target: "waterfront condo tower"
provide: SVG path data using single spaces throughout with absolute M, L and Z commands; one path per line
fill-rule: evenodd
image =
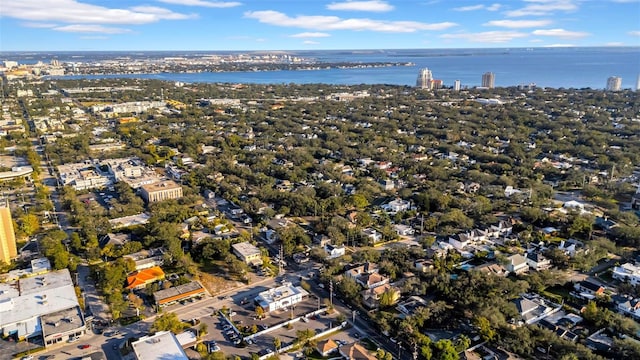
M 455 91 L 459 91 L 461 87 L 461 83 L 460 80 L 455 80 L 454 83 L 454 89 Z
M 490 72 L 487 72 L 482 75 L 482 87 L 491 89 L 494 88 L 495 82 L 495 77 L 494 73 Z
M 607 79 L 607 83 L 606 88 L 607 91 L 619 91 L 621 90 L 622 82 L 622 77 L 612 76 Z
M 17 257 L 17 251 L 16 242 L 11 212 L 7 203 L 0 206 L 0 261 L 10 264 L 11 260 Z
M 416 84 L 417 87 L 423 89 L 431 89 L 433 85 L 432 86 L 433 79 L 431 71 L 427 68 L 422 68 L 424 69 L 420 69 Z

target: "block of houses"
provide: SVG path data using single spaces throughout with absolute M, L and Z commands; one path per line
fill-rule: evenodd
M 561 309 L 560 305 L 550 303 L 541 297 L 527 295 L 529 296 L 523 296 L 513 301 L 514 302 L 523 322 L 527 324 L 532 324 L 556 312 Z
M 526 262 L 529 268 L 536 271 L 540 271 L 548 269 L 551 267 L 551 261 L 547 258 L 543 256 L 540 252 L 536 251 L 531 251 L 533 252 L 528 253 L 526 257 Z
M 361 285 L 366 289 L 371 289 L 388 283 L 390 279 L 376 272 L 373 273 L 363 274 L 355 278 L 356 282 Z
M 506 269 L 510 272 L 517 274 L 521 274 L 527 272 L 529 268 L 526 259 L 523 255 L 519 254 L 515 254 L 507 257 L 507 262 Z
M 563 251 L 565 254 L 571 258 L 575 257 L 578 254 L 586 252 L 586 249 L 584 243 L 575 239 L 571 238 L 567 240 L 562 240 L 558 248 L 558 249 Z

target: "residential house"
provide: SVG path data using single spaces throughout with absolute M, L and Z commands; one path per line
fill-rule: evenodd
M 346 248 L 343 246 L 337 246 L 329 244 L 324 245 L 324 250 L 327 254 L 327 257 L 330 259 L 338 258 L 339 257 L 345 255 Z
M 347 360 L 377 360 L 377 358 L 369 353 L 368 350 L 358 343 L 353 343 L 344 345 L 339 348 L 339 353 Z
M 361 265 L 359 265 L 347 270 L 345 273 L 345 276 L 349 277 L 355 280 L 355 279 L 364 274 L 368 274 L 376 272 L 378 272 L 378 268 L 376 264 L 368 262 Z
M 415 234 L 415 229 L 410 226 L 402 224 L 396 224 L 395 226 L 394 224 L 394 229 L 399 236 L 411 236 Z
M 637 285 L 640 284 L 640 267 L 634 264 L 630 263 L 626 263 L 620 266 L 616 266 L 613 271 L 612 276 L 614 279 L 625 282 L 629 281 L 628 282 L 633 285 Z
M 366 228 L 362 230 L 362 234 L 369 239 L 372 243 L 376 243 L 382 241 L 382 234 L 371 228 Z
M 490 233 L 492 237 L 500 237 L 507 236 L 511 234 L 513 229 L 513 225 L 509 222 L 504 220 L 502 220 L 496 225 L 491 225 L 489 229 Z
M 526 259 L 523 255 L 519 254 L 514 254 L 507 258 L 508 264 L 507 262 L 506 268 L 508 271 L 517 274 L 521 274 L 527 272 L 529 268 Z
M 504 277 L 508 276 L 509 272 L 505 267 L 500 264 L 493 262 L 489 263 L 486 263 L 475 267 L 475 270 L 480 271 L 485 273 L 499 276 Z
M 313 243 L 319 245 L 320 247 L 324 247 L 328 244 L 331 244 L 331 238 L 326 235 L 322 234 L 315 234 L 313 238 Z
M 421 307 L 426 307 L 428 304 L 428 302 L 422 298 L 418 296 L 412 296 L 408 299 L 400 303 L 396 306 L 396 309 L 403 314 L 409 316 L 415 313 L 416 310 Z
M 395 199 L 386 204 L 385 204 L 381 207 L 386 211 L 390 213 L 395 213 L 403 211 L 406 211 L 410 209 L 411 205 L 409 201 L 401 199 Z
M 532 324 L 560 310 L 561 309 L 561 305 L 551 303 L 538 296 L 525 295 L 515 300 L 514 300 L 517 310 L 521 317 L 523 323 Z
M 369 288 L 361 292 L 362 299 L 363 303 L 367 308 L 372 309 L 377 309 L 380 305 L 380 301 L 384 292 L 391 291 L 397 292 L 399 298 L 400 290 L 394 287 L 388 283 L 383 284 L 375 287 Z
M 605 288 L 599 284 L 594 283 L 588 280 L 584 280 L 575 284 L 574 288 L 580 297 L 592 299 L 597 296 L 601 296 L 604 295 Z
M 612 297 L 612 301 L 615 305 L 617 311 L 621 313 L 630 315 L 636 319 L 640 318 L 640 299 L 635 299 L 629 296 L 621 295 L 616 295 Z
M 423 272 L 427 272 L 427 270 L 433 269 L 433 261 L 429 259 L 430 260 L 424 259 L 419 259 L 421 260 L 417 260 L 414 262 L 414 266 L 417 271 Z
M 336 342 L 331 339 L 329 339 L 318 342 L 316 349 L 321 356 L 323 357 L 327 357 L 332 353 L 338 350 L 338 346 Z
M 614 228 L 618 226 L 619 225 L 615 222 L 609 219 L 605 216 L 606 217 L 596 217 L 595 220 L 595 226 L 599 227 L 600 228 L 606 232 L 610 232 Z
M 147 285 L 152 283 L 156 281 L 162 280 L 166 277 L 163 271 L 158 265 L 153 267 L 133 272 L 132 274 L 127 277 L 127 284 L 126 289 L 132 290 L 133 289 L 139 289 L 143 288 Z
M 388 283 L 390 279 L 376 272 L 373 273 L 363 274 L 355 278 L 356 282 L 361 285 L 367 289 L 375 288 Z
M 584 243 L 575 239 L 571 238 L 567 240 L 562 240 L 558 248 L 558 249 L 563 251 L 566 255 L 572 258 L 576 256 L 576 254 L 584 253 L 586 251 Z
M 547 258 L 543 256 L 540 252 L 536 251 L 531 251 L 533 252 L 528 253 L 526 257 L 526 262 L 529 268 L 536 271 L 540 271 L 548 269 L 551 267 L 551 261 Z

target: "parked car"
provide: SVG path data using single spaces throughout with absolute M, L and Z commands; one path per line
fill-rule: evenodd
M 76 336 L 69 338 L 70 339 L 66 342 L 71 343 L 72 343 L 76 342 L 80 340 L 80 338 Z
M 80 345 L 79 348 L 82 349 L 87 349 L 91 347 L 91 345 L 87 344 L 82 344 L 84 345 Z

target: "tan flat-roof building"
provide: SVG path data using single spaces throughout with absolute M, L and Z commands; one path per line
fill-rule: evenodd
M 143 185 L 141 188 L 141 195 L 144 200 L 148 203 L 158 202 L 164 200 L 181 198 L 183 195 L 183 190 L 181 185 L 172 180 L 165 180 L 157 183 Z
M 12 261 L 10 260 L 17 257 L 17 251 L 16 242 L 13 224 L 10 210 L 8 206 L 2 206 L 0 209 L 0 260 L 8 264 Z

